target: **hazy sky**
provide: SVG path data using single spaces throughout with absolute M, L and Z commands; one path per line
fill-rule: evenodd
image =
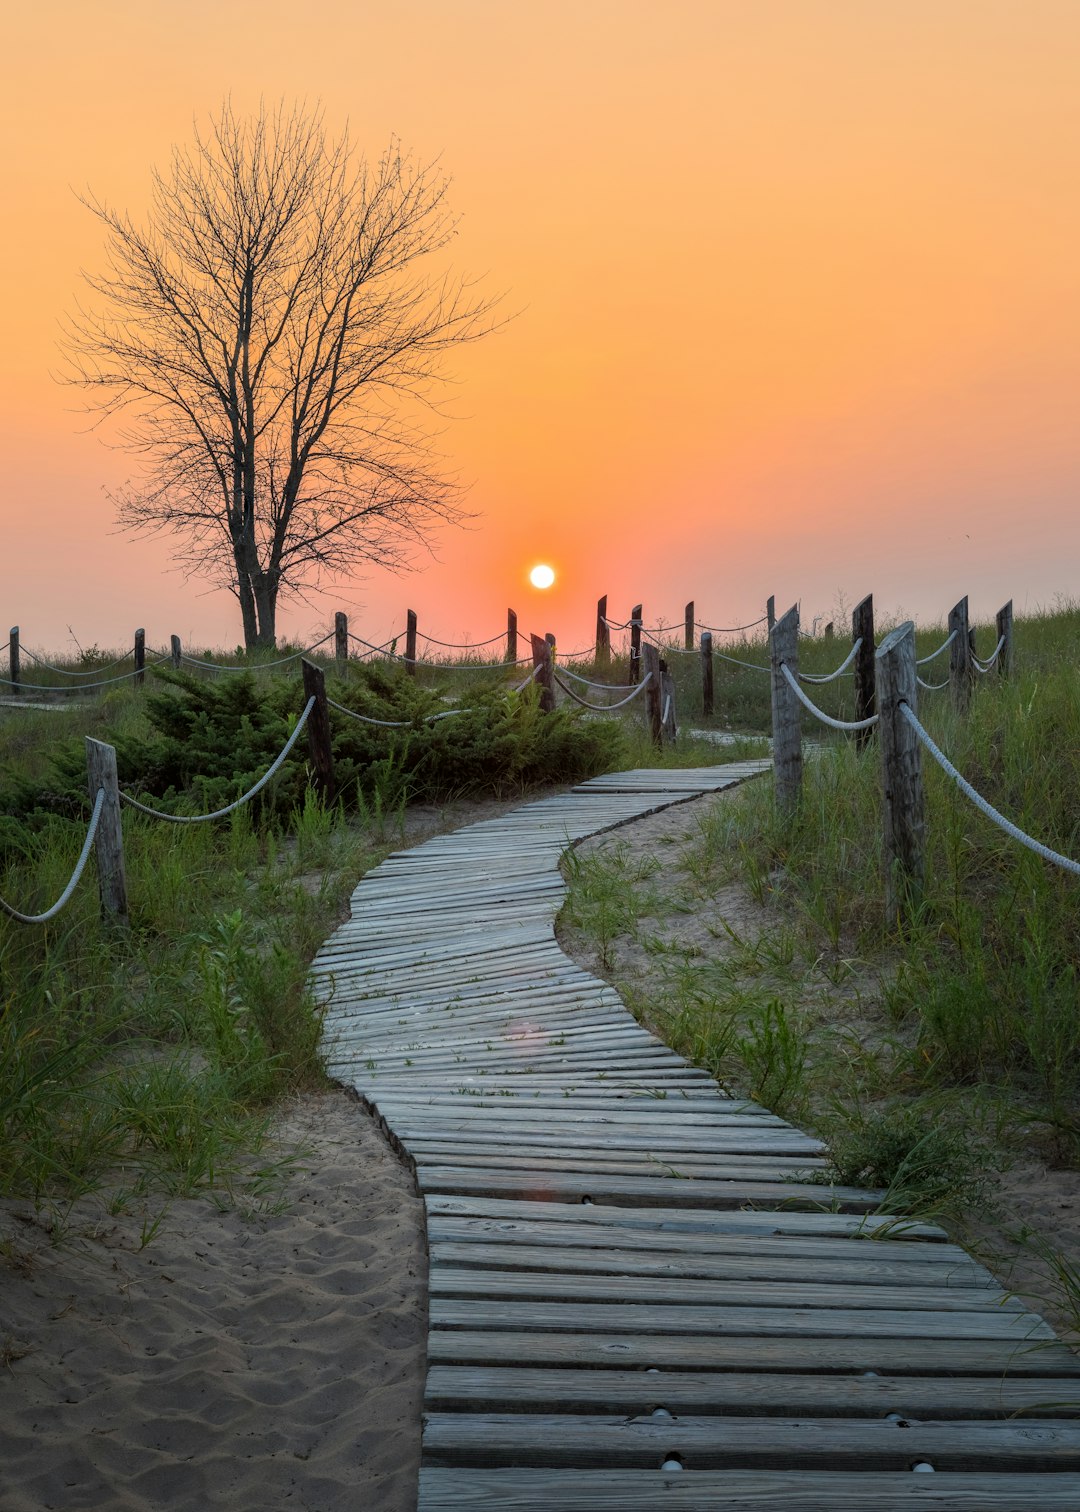
M 106 491 L 132 476 L 133 462 L 86 433 L 76 394 L 56 384 L 58 321 L 79 294 L 79 269 L 102 266 L 100 226 L 75 199 L 86 188 L 138 214 L 152 169 L 230 94 L 238 111 L 281 99 L 322 100 L 331 132 L 345 125 L 375 155 L 394 134 L 423 159 L 441 154 L 461 221 L 452 264 L 487 281 L 518 314 L 503 332 L 457 356 L 445 449 L 479 516 L 470 532 L 446 533 L 421 574 L 351 581 L 284 616 L 282 630 L 305 637 L 343 606 L 358 632 L 377 638 L 403 623 L 407 604 L 442 639 L 495 634 L 513 604 L 525 629 L 554 630 L 567 649 L 587 642 L 598 593 L 620 619 L 641 598 L 647 620 L 676 619 L 690 596 L 713 625 L 754 619 L 770 592 L 811 618 L 873 591 L 881 609 L 937 620 L 964 591 L 982 620 L 1011 595 L 1019 613 L 1080 590 L 1080 7 L 1075 0 L 540 0 L 308 0 L 47 0 L 6 19 L 4 90 L 3 475 L 0 616 L 36 648 L 126 644 L 136 624 L 158 645 L 175 631 L 194 644 L 235 645 L 241 634 L 235 601 L 170 573 L 168 540 L 133 544 L 116 531 Z M 558 585 L 545 596 L 527 585 L 527 568 L 543 559 L 557 567 Z

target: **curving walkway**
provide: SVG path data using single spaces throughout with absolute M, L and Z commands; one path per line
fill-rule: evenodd
M 554 940 L 553 921 L 565 895 L 557 864 L 568 844 L 671 804 L 736 784 L 769 766 L 759 761 L 705 769 L 611 774 L 388 858 L 356 887 L 351 918 L 328 940 L 313 964 L 314 988 L 327 1007 L 324 1042 L 331 1073 L 356 1088 L 411 1159 L 428 1208 L 430 1327 L 419 1512 L 601 1512 L 753 1508 L 757 1512 L 846 1512 L 934 1507 L 989 1512 L 1078 1512 L 1080 1489 L 1080 1359 L 939 1230 L 879 1215 L 877 1193 L 807 1183 L 823 1159 L 819 1143 L 751 1102 L 731 1097 L 636 1024 L 613 989 L 567 960 Z

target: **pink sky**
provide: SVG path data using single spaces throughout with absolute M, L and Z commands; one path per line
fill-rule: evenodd
M 100 229 L 72 193 L 86 187 L 138 213 L 152 168 L 230 93 L 237 108 L 306 96 L 377 154 L 393 133 L 423 158 L 441 154 L 462 220 L 453 265 L 486 278 L 517 316 L 501 333 L 458 357 L 443 450 L 470 488 L 473 529 L 445 534 L 419 574 L 347 581 L 283 615 L 282 632 L 312 639 L 345 607 L 357 632 L 381 640 L 415 607 L 423 628 L 446 640 L 498 633 L 512 604 L 524 630 L 553 630 L 568 649 L 587 642 L 600 592 L 620 619 L 639 598 L 650 621 L 678 619 L 688 597 L 714 625 L 755 619 L 770 592 L 781 608 L 799 598 L 807 622 L 873 591 L 881 612 L 939 620 L 963 592 L 980 620 L 1012 596 L 1019 614 L 1076 592 L 1080 485 L 1080 9 L 1070 0 L 905 0 L 904 5 L 854 0 L 547 0 L 539 7 L 484 0 L 312 3 L 301 13 L 275 0 L 199 0 L 183 5 L 57 1 L 10 18 L 2 107 L 6 142 L 3 415 L 5 469 L 0 614 L 34 648 L 126 645 L 136 624 L 158 645 L 176 631 L 190 644 L 234 646 L 241 635 L 234 600 L 170 573 L 168 540 L 134 543 L 116 533 L 106 490 L 132 476 L 132 461 L 84 432 L 75 394 L 56 385 L 58 321 L 79 293 L 79 268 L 101 266 Z M 527 586 L 528 567 L 544 559 L 560 572 L 548 595 Z

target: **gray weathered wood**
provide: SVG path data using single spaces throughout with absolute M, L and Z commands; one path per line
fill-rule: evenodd
M 540 708 L 543 713 L 552 712 L 555 707 L 553 643 L 548 639 L 532 634 L 530 638 L 534 670 L 534 680 L 540 691 Z
M 314 696 L 315 701 L 307 722 L 308 747 L 311 763 L 314 789 L 326 804 L 333 801 L 335 787 L 329 710 L 326 699 L 324 674 L 321 669 L 304 657 L 301 661 L 305 702 Z
M 948 631 L 955 636 L 949 648 L 949 679 L 950 693 L 955 705 L 960 708 L 965 707 L 969 699 L 975 674 L 971 656 L 970 631 L 967 596 L 964 596 L 951 610 L 948 617 Z
M 19 625 L 10 627 L 8 648 L 9 656 L 9 678 L 10 692 L 15 696 L 19 696 L 21 675 L 20 660 L 20 632 Z
M 1013 602 L 1011 598 L 996 614 L 996 630 L 998 640 L 1003 642 L 998 658 L 998 672 L 1003 677 L 1011 677 L 1013 662 Z
M 661 658 L 659 663 L 660 669 L 660 682 L 662 706 L 662 739 L 664 744 L 673 745 L 677 742 L 676 695 L 674 679 L 665 659 Z
M 784 678 L 781 668 L 785 665 L 797 676 L 798 660 L 799 612 L 796 605 L 774 623 L 770 632 L 771 686 L 774 785 L 777 805 L 782 812 L 790 813 L 799 803 L 802 786 L 801 705 Z
M 639 603 L 632 608 L 630 619 L 629 680 L 631 684 L 635 684 L 640 680 L 641 672 L 642 624 L 643 606 Z
M 770 634 L 776 622 L 775 607 L 775 597 L 770 595 L 767 600 L 766 609 L 767 629 Z
M 603 595 L 598 599 L 595 644 L 595 659 L 598 666 L 606 666 L 610 661 L 610 629 L 607 616 L 607 595 Z
M 335 615 L 334 635 L 335 657 L 339 671 L 343 671 L 349 656 L 349 643 L 348 618 L 346 612 L 338 611 Z
M 143 686 L 145 674 L 145 631 L 142 627 L 135 630 L 134 641 L 134 662 L 135 676 L 133 680 L 136 686 Z
M 641 650 L 643 675 L 648 681 L 645 691 L 645 709 L 647 725 L 653 743 L 659 747 L 663 744 L 661 663 L 658 648 L 650 641 L 646 641 Z
M 824 637 L 825 641 L 830 642 L 835 638 L 835 627 L 834 622 L 830 621 L 824 626 Z
M 693 600 L 685 604 L 684 617 L 684 650 L 693 650 L 695 643 L 695 604 Z
M 714 708 L 713 639 L 711 631 L 703 631 L 701 635 L 700 646 L 702 685 L 702 709 L 703 717 L 708 718 L 712 716 Z
M 115 749 L 110 745 L 88 737 L 85 741 L 89 792 L 92 801 L 96 800 L 98 791 L 103 789 L 104 799 L 95 840 L 101 906 L 103 915 L 107 920 L 127 925 L 128 913 L 121 818 Z
M 507 634 L 505 660 L 509 663 L 515 663 L 518 658 L 518 624 L 516 612 L 511 608 L 507 608 Z
M 407 609 L 407 615 L 405 657 L 405 670 L 408 675 L 416 677 L 417 644 L 417 614 L 411 609 Z
M 182 663 L 182 646 L 181 639 L 178 635 L 173 634 L 170 639 L 170 646 L 171 662 L 173 669 L 179 671 Z
M 857 604 L 852 615 L 852 642 L 860 645 L 853 664 L 854 716 L 855 721 L 872 718 L 876 711 L 876 694 L 875 633 L 873 599 L 872 593 Z M 873 729 L 856 731 L 856 742 L 861 748 L 873 738 Z
M 914 730 L 902 716 L 901 706 L 906 704 L 917 715 L 917 692 L 914 626 L 909 621 L 889 633 L 876 653 L 880 744 L 882 765 L 884 838 L 883 860 L 887 918 L 894 927 L 921 896 L 924 883 L 925 810 L 921 763 L 921 748 Z

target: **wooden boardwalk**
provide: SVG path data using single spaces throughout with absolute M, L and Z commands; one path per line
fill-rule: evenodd
M 647 1512 L 664 1509 L 845 1512 L 933 1507 L 988 1512 L 1080 1512 L 1080 1359 L 940 1230 L 879 1215 L 877 1193 L 807 1183 L 823 1162 L 820 1144 L 753 1103 L 731 1097 L 636 1024 L 612 988 L 570 962 L 554 943 L 553 920 L 565 895 L 557 863 L 569 842 L 756 774 L 766 763 L 606 776 L 391 857 L 356 887 L 350 919 L 326 942 L 312 970 L 326 1013 L 324 1042 L 331 1073 L 359 1091 L 412 1161 L 428 1208 L 430 1328 L 419 1512 L 504 1509 L 508 1512 Z

